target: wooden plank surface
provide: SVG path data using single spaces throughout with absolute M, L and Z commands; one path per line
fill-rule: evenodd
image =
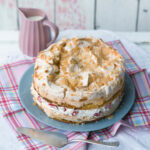
M 0 30 L 14 30 L 18 29 L 18 15 L 17 6 L 22 7 L 30 7 L 43 9 L 47 13 L 49 20 L 57 24 L 61 30 L 68 29 L 95 29 L 93 28 L 101 29 L 105 29 L 115 31 L 135 31 L 137 27 L 137 31 L 150 31 L 150 0 L 0 0 L 0 19 L 1 17 L 0 26 Z M 138 7 L 138 2 L 140 2 L 139 5 L 139 10 Z M 97 2 L 97 6 L 96 7 L 95 2 Z M 95 6 L 97 11 L 95 12 Z M 138 20 L 137 22 L 136 24 L 136 20 Z
M 93 24 L 94 18 L 94 0 L 56 0 L 56 23 L 59 27 L 61 29 L 93 29 L 94 23 Z
M 18 0 L 18 7 L 28 7 L 35 8 L 39 8 L 45 11 L 50 21 L 51 20 L 53 23 L 54 21 L 54 0 Z
M 150 31 L 150 0 L 141 0 L 140 2 L 139 17 L 138 30 L 141 31 Z
M 96 24 L 97 28 L 103 29 L 107 29 L 115 31 L 135 31 L 136 23 L 137 4 L 137 0 L 97 0 L 97 7 Z
M 0 0 L 0 30 L 16 30 L 17 28 L 17 17 L 16 4 L 16 0 Z

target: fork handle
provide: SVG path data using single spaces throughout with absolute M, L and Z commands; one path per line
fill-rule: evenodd
M 110 146 L 119 146 L 119 142 L 118 141 L 112 142 L 96 141 L 92 140 L 78 139 L 73 139 L 70 141 L 68 142 L 83 142 L 92 144 L 96 144 Z

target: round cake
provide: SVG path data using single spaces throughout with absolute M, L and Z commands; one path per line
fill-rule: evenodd
M 40 52 L 36 60 L 34 69 L 33 82 L 31 88 L 31 92 L 33 96 L 34 102 L 45 112 L 47 116 L 60 121 L 77 124 L 80 123 L 84 123 L 98 120 L 102 118 L 110 115 L 116 110 L 120 103 L 122 99 L 124 87 L 125 73 L 124 60 L 121 54 L 115 49 L 111 47 L 104 42 L 100 39 L 90 38 L 81 38 L 77 38 L 67 39 L 63 39 L 47 48 L 46 50 Z

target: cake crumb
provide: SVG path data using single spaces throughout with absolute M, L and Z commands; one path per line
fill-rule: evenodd
M 115 116 L 113 115 L 111 115 L 107 117 L 107 119 L 111 119 Z
M 33 105 L 36 106 L 37 105 L 36 102 L 33 102 Z

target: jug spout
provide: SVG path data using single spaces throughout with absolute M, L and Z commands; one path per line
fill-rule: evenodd
M 27 17 L 28 13 L 29 9 L 28 11 L 28 8 L 24 8 L 20 7 L 18 8 L 19 14 L 23 17 Z
M 25 8 L 19 7 L 18 10 L 21 16 L 27 18 L 31 16 L 41 16 L 42 18 L 46 17 L 45 11 L 44 13 L 42 10 L 35 8 Z

